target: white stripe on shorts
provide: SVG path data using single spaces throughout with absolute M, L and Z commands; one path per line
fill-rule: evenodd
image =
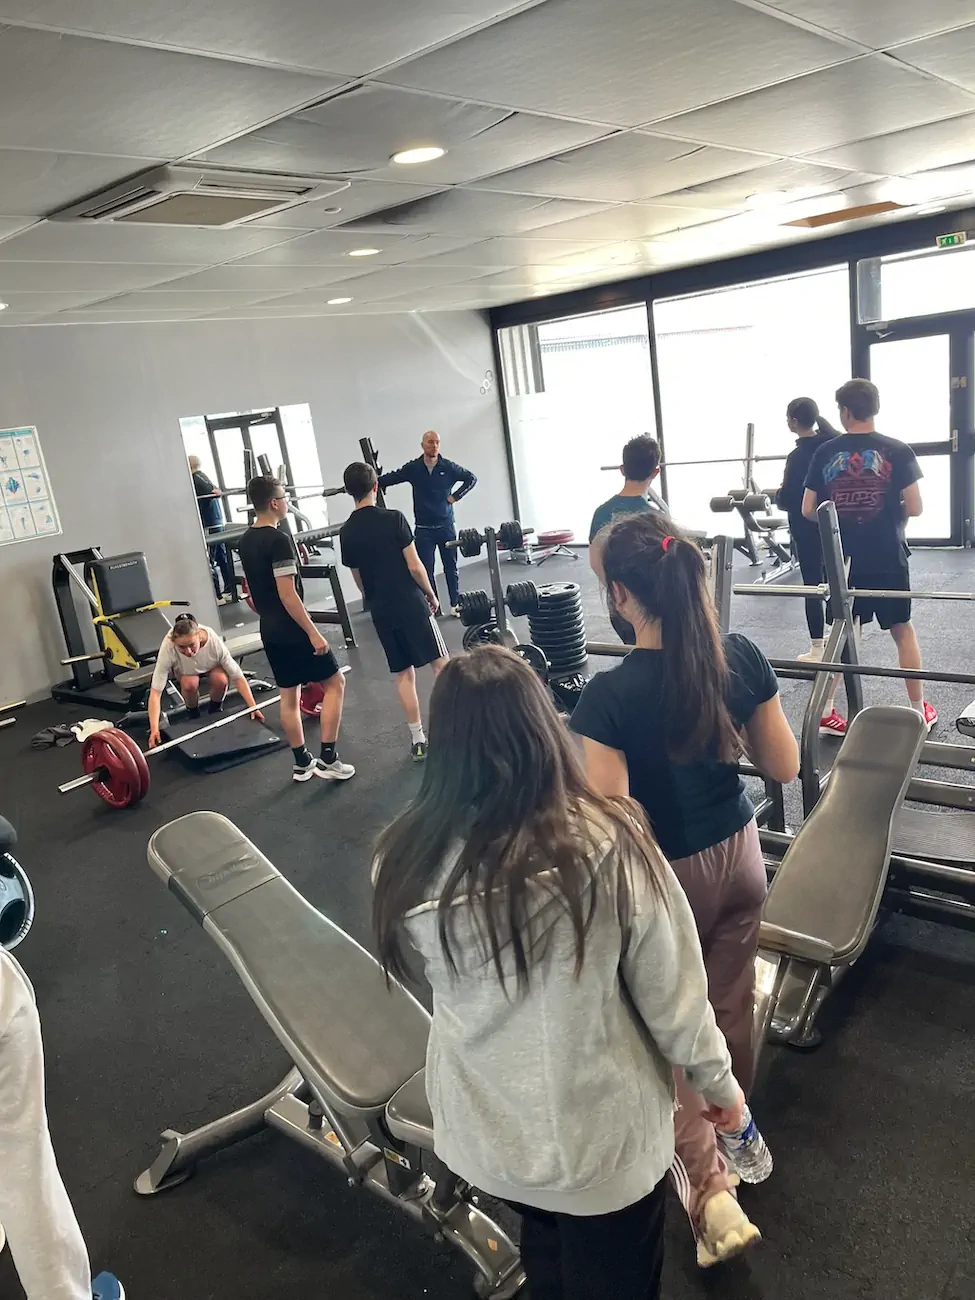
M 445 658 L 449 657 L 449 653 L 438 623 L 433 615 L 430 615 L 430 622 L 437 644 L 440 658 Z

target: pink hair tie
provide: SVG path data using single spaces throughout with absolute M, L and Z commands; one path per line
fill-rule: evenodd
M 674 536 L 668 535 L 663 538 L 661 543 L 662 549 L 665 553 L 667 552 L 670 544 L 671 543 L 676 540 Z

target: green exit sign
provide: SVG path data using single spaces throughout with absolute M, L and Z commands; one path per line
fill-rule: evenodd
M 965 244 L 967 239 L 966 232 L 962 231 L 938 236 L 936 241 L 938 248 L 943 249 L 955 247 Z

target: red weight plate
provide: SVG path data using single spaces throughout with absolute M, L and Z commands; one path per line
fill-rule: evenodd
M 149 792 L 151 781 L 150 773 L 145 755 L 133 738 L 119 729 L 112 729 L 112 743 L 121 743 L 131 753 L 140 776 L 140 799 L 145 797 Z
M 111 742 L 111 732 L 96 733 L 85 741 L 82 752 L 83 770 L 89 774 L 97 774 L 93 787 L 96 795 L 111 806 L 117 808 L 127 807 L 137 802 L 140 796 L 141 782 L 134 758 L 126 747 Z
M 324 687 L 320 682 L 303 685 L 300 695 L 300 710 L 303 715 L 310 717 L 316 717 L 320 715 L 324 696 Z

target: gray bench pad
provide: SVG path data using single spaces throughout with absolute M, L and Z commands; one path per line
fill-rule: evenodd
M 433 1149 L 433 1121 L 425 1086 L 425 1071 L 421 1070 L 402 1086 L 390 1100 L 386 1108 L 386 1123 L 393 1136 L 423 1148 Z
M 895 821 L 921 753 L 927 731 L 918 713 L 906 707 L 881 706 L 864 709 L 851 723 L 819 802 L 801 827 L 775 875 L 763 913 L 763 922 L 822 941 L 833 950 L 835 964 L 846 964 L 858 958 L 870 935 L 887 878 Z
M 225 953 L 275 1035 L 315 1093 L 343 1112 L 362 1115 L 381 1114 L 392 1095 L 423 1067 L 430 1019 L 419 1003 L 399 985 L 388 986 L 379 963 L 354 940 L 315 909 L 226 817 L 212 812 L 196 812 L 163 826 L 152 835 L 148 850 L 149 863 Z

